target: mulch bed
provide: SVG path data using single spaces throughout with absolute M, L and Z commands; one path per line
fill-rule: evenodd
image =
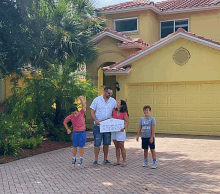
M 2 164 L 14 161 L 20 159 L 32 156 L 43 153 L 55 150 L 72 146 L 72 142 L 61 142 L 51 141 L 48 139 L 44 139 L 42 145 L 41 143 L 40 147 L 33 150 L 27 149 L 21 149 L 18 155 L 16 156 L 10 156 L 0 155 L 0 164 Z M 87 142 L 95 140 L 92 138 L 87 138 Z

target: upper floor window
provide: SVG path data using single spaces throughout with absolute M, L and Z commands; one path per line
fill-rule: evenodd
M 188 19 L 184 19 L 182 20 L 177 20 L 169 21 L 165 21 L 161 22 L 161 38 L 163 38 L 172 33 L 178 30 L 178 28 L 182 28 L 187 31 L 189 30 L 189 21 Z
M 125 33 L 133 32 L 137 32 L 138 30 L 138 18 L 136 17 L 134 18 L 127 18 L 114 20 L 114 30 L 118 32 L 127 32 Z

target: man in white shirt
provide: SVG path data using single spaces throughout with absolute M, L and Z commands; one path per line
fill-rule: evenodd
M 98 164 L 98 157 L 102 140 L 103 138 L 103 144 L 104 160 L 104 164 L 110 164 L 112 163 L 107 160 L 108 155 L 109 145 L 111 145 L 111 132 L 100 133 L 100 121 L 102 121 L 108 119 L 112 116 L 112 112 L 115 107 L 116 109 L 117 104 L 115 99 L 111 97 L 113 93 L 112 92 L 112 88 L 108 86 L 107 85 L 104 89 L 104 93 L 100 96 L 95 98 L 92 103 L 90 107 L 90 114 L 94 121 L 94 128 L 93 132 L 94 138 L 94 146 L 95 160 L 93 164 L 93 166 L 97 166 Z

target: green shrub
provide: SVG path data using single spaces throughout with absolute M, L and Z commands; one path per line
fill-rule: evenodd
M 67 134 L 67 132 L 65 128 L 53 128 L 53 130 L 49 131 L 48 137 L 53 141 L 57 141 L 70 142 L 72 141 L 72 138 L 70 134 Z
M 9 137 L 9 138 L 4 140 L 0 140 L 0 155 L 12 155 L 14 156 L 18 154 L 19 149 L 19 145 L 14 137 L 12 136 L 13 137 Z
M 20 147 L 24 149 L 32 149 L 32 150 L 40 146 L 40 144 L 42 144 L 43 137 L 41 136 L 40 136 L 36 138 L 31 137 L 33 138 L 27 139 L 22 139 L 20 142 Z
M 0 113 L 0 140 L 2 140 L 6 139 L 11 136 L 18 139 L 21 135 L 21 132 L 27 128 L 28 128 L 28 124 L 27 124 L 20 120 L 10 115 L 6 115 L 2 113 Z

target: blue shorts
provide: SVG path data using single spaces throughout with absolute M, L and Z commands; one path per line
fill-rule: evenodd
M 84 147 L 86 142 L 86 131 L 81 131 L 77 132 L 73 132 L 72 137 L 73 148 L 74 147 Z
M 93 136 L 94 134 L 94 146 L 96 147 L 100 147 L 101 145 L 102 139 L 103 141 L 103 145 L 111 145 L 111 132 L 101 133 L 100 132 L 100 126 L 96 125 L 94 125 Z
M 148 149 L 149 146 L 151 150 L 152 149 L 155 149 L 155 138 L 154 138 L 152 143 L 151 144 L 149 140 L 151 139 L 149 138 L 143 138 L 142 136 L 142 149 Z

